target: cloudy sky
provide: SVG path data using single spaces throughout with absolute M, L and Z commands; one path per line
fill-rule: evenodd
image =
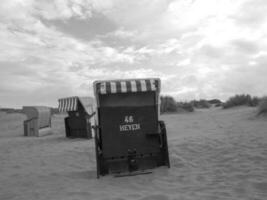
M 135 1 L 123 0 L 1 0 L 0 10 L 0 106 L 17 107 L 24 105 L 46 105 L 57 106 L 57 98 L 76 95 L 81 96 L 93 95 L 92 88 L 92 81 L 100 79 L 105 79 L 155 77 L 160 77 L 162 81 L 162 93 L 171 95 L 178 100 L 187 100 L 203 98 L 219 98 L 223 100 L 234 94 L 247 93 L 261 96 L 267 94 L 267 0 L 141 0 Z

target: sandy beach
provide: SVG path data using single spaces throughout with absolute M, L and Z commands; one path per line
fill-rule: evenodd
M 153 170 L 151 174 L 127 177 L 116 178 L 111 175 L 96 179 L 96 170 L 94 146 L 93 140 L 79 139 L 67 139 L 64 132 L 63 115 L 54 115 L 52 120 L 53 134 L 41 137 L 23 137 L 23 121 L 26 117 L 21 114 L 12 114 L 0 113 L 0 200 L 26 200 L 35 199 L 46 200 L 50 199 L 65 200 L 96 199 L 138 199 L 142 200 L 171 199 L 187 200 L 238 199 L 266 199 L 267 193 L 267 128 L 266 117 L 255 117 L 255 108 L 240 107 L 235 109 L 223 110 L 217 108 L 197 110 L 193 113 L 163 115 L 162 118 L 167 125 L 167 130 L 171 165 L 170 169 L 163 167 Z

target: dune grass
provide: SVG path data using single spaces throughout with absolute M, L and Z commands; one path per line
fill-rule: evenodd
M 210 108 L 211 107 L 211 103 L 208 101 L 204 99 L 199 99 L 201 100 L 195 100 L 191 101 L 191 104 L 196 108 L 201 108 L 199 109 L 204 108 Z
M 258 115 L 267 114 L 267 97 L 266 97 L 262 98 L 262 99 L 259 104 L 258 109 Z
M 161 96 L 161 104 L 160 109 L 161 113 L 172 113 L 189 112 L 193 112 L 194 110 L 194 108 L 192 104 L 188 102 L 176 102 L 173 97 L 169 96 Z
M 240 95 L 236 95 L 232 97 L 231 97 L 223 104 L 223 108 L 225 109 L 237 106 L 243 106 L 241 105 L 252 106 L 257 106 L 259 104 L 260 98 L 256 97 L 252 97 L 248 94 L 242 94 Z
M 194 110 L 194 109 L 193 105 L 189 102 L 177 102 L 177 105 L 178 109 L 179 109 L 186 112 L 193 112 Z

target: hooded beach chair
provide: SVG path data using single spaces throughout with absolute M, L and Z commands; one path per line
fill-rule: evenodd
M 161 166 L 170 166 L 166 130 L 164 122 L 159 120 L 159 107 L 160 79 L 129 79 L 127 80 L 94 81 L 94 90 L 97 106 L 97 120 L 95 128 L 95 140 L 97 171 L 97 177 L 112 173 L 118 176 L 131 175 L 143 173 L 147 173 L 149 169 L 155 168 Z
M 24 122 L 24 136 L 38 136 L 36 137 L 43 135 L 50 133 L 51 133 L 51 108 L 44 106 L 23 106 L 22 111 L 27 117 L 27 118 Z
M 94 99 L 90 97 L 80 97 L 74 96 L 76 97 L 71 97 L 63 98 L 59 99 L 59 112 L 67 112 L 69 116 L 64 119 L 65 125 L 66 137 L 73 138 L 92 138 L 91 125 L 91 118 L 94 114 Z

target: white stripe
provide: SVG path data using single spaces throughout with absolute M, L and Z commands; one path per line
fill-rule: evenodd
M 66 110 L 69 110 L 70 99 L 66 99 Z
M 127 92 L 126 83 L 127 82 L 123 81 L 121 83 L 120 81 L 121 87 L 121 91 L 122 93 L 126 93 Z
M 66 101 L 67 100 L 63 99 L 63 108 L 62 106 L 63 113 L 65 111 L 65 107 Z
M 69 102 L 67 98 L 66 100 L 65 107 L 65 111 L 69 110 L 68 109 L 68 106 Z
M 61 107 L 60 100 L 58 100 L 59 105 L 58 106 L 59 113 L 61 111 Z
M 64 109 L 64 100 L 62 98 L 61 103 L 61 110 L 63 113 Z
M 117 92 L 116 83 L 114 82 L 110 82 L 111 89 L 111 93 L 116 93 Z
M 72 97 L 71 99 L 70 97 L 69 110 L 71 110 L 72 112 L 73 108 L 74 97 Z
M 69 100 L 68 107 L 70 111 L 72 108 L 72 99 L 74 98 L 70 98 Z
M 100 83 L 100 93 L 102 94 L 106 94 L 106 83 L 104 82 L 102 83 Z
M 76 111 L 77 109 L 77 105 L 78 99 L 76 97 L 74 100 L 73 110 Z
M 72 97 L 69 101 L 69 109 L 73 110 L 72 109 L 72 105 L 73 99 Z
M 77 105 L 76 107 L 78 99 L 76 96 L 73 100 L 73 110 L 76 111 L 77 109 Z
M 141 91 L 147 91 L 146 84 L 145 80 L 141 80 L 140 83 L 141 81 Z
M 64 106 L 65 104 L 64 111 L 66 111 L 68 107 L 68 99 L 65 99 L 65 103 Z
M 64 112 L 64 99 L 62 99 L 61 102 L 61 111 Z
M 131 91 L 133 92 L 137 92 L 136 81 L 131 81 Z
M 75 100 L 77 98 L 73 97 L 72 96 L 70 103 L 70 110 L 73 111 L 74 110 L 74 106 Z
M 59 107 L 61 107 L 61 111 L 63 111 L 63 100 L 61 98 L 60 102 L 61 106 Z
M 59 101 L 59 105 L 58 109 L 60 113 L 61 112 L 61 108 L 62 110 L 61 106 L 62 108 L 61 101 L 60 99 Z
M 152 80 L 150 80 L 151 88 L 152 91 L 156 91 L 156 89 L 155 80 L 150 79 Z

